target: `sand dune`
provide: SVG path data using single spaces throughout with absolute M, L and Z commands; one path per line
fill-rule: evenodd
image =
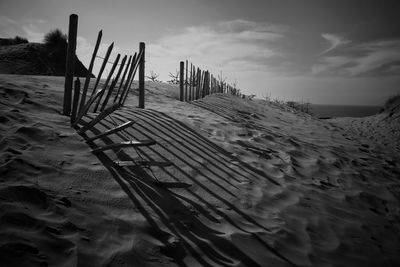
M 378 116 L 361 119 L 318 120 L 304 114 L 299 114 L 259 101 L 254 101 L 218 94 L 190 103 L 178 102 L 178 87 L 159 83 L 146 83 L 146 110 L 136 109 L 137 100 L 134 95 L 130 96 L 126 105 L 80 137 L 69 125 L 69 118 L 61 115 L 63 78 L 51 77 L 0 75 L 0 149 L 1 153 L 0 180 L 0 257 L 4 266 L 290 266 L 397 266 L 400 261 L 400 159 L 397 127 Z M 154 139 L 158 144 L 149 147 L 112 150 L 94 154 L 89 151 L 121 140 Z M 85 143 L 88 138 L 129 120 L 134 120 L 135 124 L 120 133 Z M 139 165 L 127 167 L 119 167 L 113 161 L 172 162 L 169 167 Z M 79 126 L 83 125 L 95 115 L 90 113 Z

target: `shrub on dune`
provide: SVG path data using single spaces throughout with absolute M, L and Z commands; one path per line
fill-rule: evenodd
M 47 47 L 51 48 L 60 49 L 66 49 L 67 45 L 67 35 L 61 32 L 63 31 L 59 30 L 58 28 L 47 33 L 44 37 L 44 43 Z
M 14 41 L 15 44 L 28 43 L 28 40 L 25 38 L 19 36 L 15 36 Z
M 4 46 L 15 45 L 19 44 L 28 43 L 28 40 L 25 38 L 18 36 L 13 37 L 15 38 L 9 38 L 11 39 L 5 38 L 0 38 L 0 46 Z

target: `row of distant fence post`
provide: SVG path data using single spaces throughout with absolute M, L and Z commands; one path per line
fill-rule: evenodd
M 239 96 L 240 94 L 239 90 L 222 80 L 221 76 L 219 81 L 215 76 L 208 71 L 204 71 L 190 63 L 190 68 L 189 65 L 188 60 L 186 60 L 186 65 L 184 61 L 180 61 L 179 82 L 180 92 L 179 97 L 180 101 L 190 101 L 197 100 L 203 98 L 208 95 L 216 93 L 226 93 Z
M 139 52 L 130 56 L 126 65 L 127 55 L 124 56 L 120 64 L 118 64 L 121 56 L 119 53 L 112 64 L 112 67 L 105 81 L 103 88 L 96 91 L 103 72 L 108 61 L 113 48 L 114 42 L 109 46 L 103 61 L 90 96 L 88 100 L 86 100 L 94 63 L 100 44 L 102 37 L 102 30 L 98 34 L 97 40 L 85 80 L 82 92 L 79 77 L 77 77 L 74 83 L 74 67 L 76 56 L 76 47 L 78 24 L 78 15 L 72 14 L 69 21 L 68 46 L 67 50 L 66 67 L 64 90 L 63 114 L 71 117 L 71 125 L 76 126 L 78 122 L 89 110 L 94 105 L 93 112 L 109 113 L 124 105 L 129 93 L 134 78 L 138 68 L 139 70 L 139 101 L 138 108 L 145 108 L 144 88 L 145 86 L 145 43 L 141 42 L 139 46 Z M 114 92 L 114 98 L 111 107 L 108 103 Z M 115 70 L 119 67 L 116 75 L 112 78 Z M 123 71 L 121 81 L 119 79 Z M 101 100 L 105 94 L 105 100 Z

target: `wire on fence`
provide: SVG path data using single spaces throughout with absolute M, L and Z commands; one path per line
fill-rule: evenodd
M 109 61 L 105 62 L 109 64 L 114 64 L 114 62 Z M 100 56 L 96 56 L 96 57 L 104 60 L 106 58 L 104 58 Z M 116 65 L 118 66 L 122 64 L 120 63 L 118 64 Z

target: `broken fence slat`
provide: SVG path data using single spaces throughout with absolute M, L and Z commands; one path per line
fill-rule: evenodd
M 151 161 L 114 161 L 115 164 L 121 167 L 128 166 L 143 166 L 148 167 L 152 166 L 163 167 L 168 167 L 173 165 L 173 163 L 171 162 L 152 161 Z
M 89 98 L 89 99 L 85 105 L 80 111 L 75 121 L 72 126 L 72 127 L 76 127 L 81 118 L 87 113 L 90 107 L 99 96 L 103 89 L 101 90 L 100 90 Z
M 130 147 L 149 146 L 154 145 L 157 143 L 153 140 L 150 139 L 146 140 L 137 140 L 125 141 L 118 143 L 107 145 L 97 148 L 91 151 L 94 153 L 102 152 L 102 151 L 120 148 Z
M 118 108 L 119 108 L 119 104 L 117 103 L 113 105 L 106 109 L 98 115 L 94 119 L 77 131 L 79 135 L 83 133 L 94 126 L 96 124 L 104 118 L 113 112 Z
M 129 127 L 135 123 L 134 121 L 129 121 L 125 123 L 114 128 L 107 130 L 107 131 L 93 137 L 88 139 L 87 142 L 89 142 L 100 138 L 106 136 L 123 130 Z

